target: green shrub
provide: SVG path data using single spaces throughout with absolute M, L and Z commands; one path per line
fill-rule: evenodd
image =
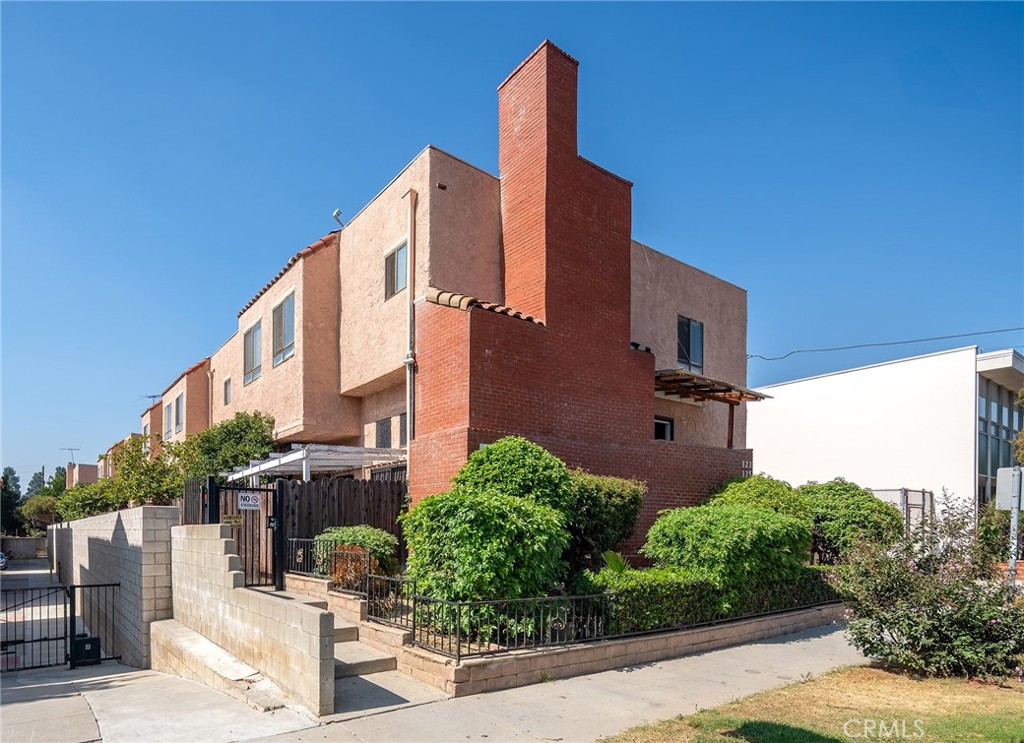
M 749 477 L 730 480 L 709 500 L 708 505 L 735 504 L 754 506 L 809 521 L 811 517 L 811 510 L 806 498 L 798 491 L 793 489 L 787 482 L 774 479 L 764 474 Z
M 66 490 L 57 497 L 57 512 L 61 517 L 63 521 L 70 521 L 121 509 L 127 505 L 127 499 L 116 491 L 113 480 L 109 478 L 102 478 L 97 483 L 81 484 Z
M 597 588 L 612 593 L 609 634 L 622 634 L 647 631 L 710 621 L 719 618 L 723 610 L 721 591 L 707 578 L 676 569 L 647 569 L 618 572 L 606 569 L 591 577 Z
M 809 523 L 797 518 L 746 505 L 724 504 L 688 507 L 662 512 L 648 533 L 648 541 L 640 551 L 662 567 L 680 568 L 692 574 L 705 576 L 715 585 L 729 592 L 752 590 L 751 586 L 766 586 L 796 578 L 807 560 L 810 535 Z
M 847 633 L 854 645 L 868 655 L 917 674 L 935 676 L 999 677 L 1016 674 L 1015 669 L 1024 664 L 1024 603 L 1020 594 L 996 576 L 993 563 L 985 559 L 970 507 L 947 500 L 943 518 L 888 546 L 872 540 L 858 540 L 836 571 L 838 591 L 851 612 Z
M 567 512 L 570 474 L 565 464 L 542 447 L 521 437 L 511 436 L 502 439 L 472 453 L 467 462 L 453 478 L 454 483 L 464 489 L 478 489 L 518 497 L 529 497 L 540 503 L 552 506 L 563 513 Z
M 799 488 L 799 493 L 803 495 L 809 503 L 814 522 L 812 550 L 820 563 L 835 564 L 847 554 L 859 540 L 873 541 L 884 545 L 893 543 L 904 532 L 903 519 L 898 509 L 874 496 L 870 491 L 841 478 L 824 483 L 809 483 Z
M 421 594 L 449 600 L 483 600 L 542 596 L 553 588 L 565 572 L 561 557 L 569 539 L 563 516 L 553 508 L 536 501 L 486 489 L 466 489 L 457 487 L 450 492 L 428 497 L 400 518 L 410 552 L 408 572 L 417 579 L 417 589 Z
M 573 572 L 584 566 L 594 567 L 598 564 L 603 553 L 613 550 L 633 533 L 636 520 L 646 492 L 646 485 L 640 481 L 604 476 L 599 476 L 576 470 L 571 473 L 568 488 L 567 516 L 569 520 L 570 545 L 565 556 Z
M 325 530 L 315 538 L 315 555 L 319 556 L 321 553 L 320 544 L 332 544 L 338 546 L 358 547 L 366 550 L 386 574 L 391 574 L 396 570 L 398 561 L 397 554 L 399 543 L 395 536 L 381 529 L 366 525 L 331 527 Z

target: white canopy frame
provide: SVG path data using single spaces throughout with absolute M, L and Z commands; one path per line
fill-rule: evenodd
M 223 474 L 229 483 L 257 476 L 288 476 L 301 475 L 303 480 L 310 480 L 314 473 L 333 472 L 380 465 L 402 463 L 408 460 L 406 449 L 359 447 L 322 444 L 293 444 L 290 451 L 272 453 L 265 460 L 251 460 L 248 466 L 234 468 L 232 472 Z

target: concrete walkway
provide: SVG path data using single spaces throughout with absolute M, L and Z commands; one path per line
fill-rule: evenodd
M 262 714 L 229 697 L 186 680 L 157 673 L 107 665 L 71 672 L 61 669 L 4 674 L 0 679 L 3 743 L 147 743 L 255 741 L 273 742 L 310 741 L 485 741 L 590 741 L 635 726 L 722 704 L 751 694 L 866 660 L 846 642 L 840 627 L 825 627 L 790 636 L 688 657 L 459 699 L 438 701 L 430 687 L 408 690 L 415 681 L 404 676 L 401 688 L 360 690 L 357 684 L 345 688 L 352 707 L 321 724 L 291 709 Z M 371 698 L 404 703 L 397 708 L 370 702 Z

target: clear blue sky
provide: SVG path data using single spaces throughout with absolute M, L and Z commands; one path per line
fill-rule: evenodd
M 236 312 L 294 252 L 333 228 L 332 209 L 352 215 L 428 142 L 496 173 L 496 85 L 546 36 L 580 59 L 580 154 L 633 181 L 634 237 L 749 290 L 749 352 L 768 355 L 803 348 L 922 337 L 1024 325 L 1022 5 L 1012 3 L 417 5 L 193 3 L 2 3 L 2 156 L 3 464 L 16 467 L 25 486 L 33 470 L 67 461 L 60 447 L 79 446 L 78 461 L 89 461 L 138 425 L 146 394 L 159 394 L 180 371 L 215 350 L 233 330 Z M 749 383 L 755 385 L 976 342 L 989 349 L 1024 345 L 1021 334 L 750 363 Z

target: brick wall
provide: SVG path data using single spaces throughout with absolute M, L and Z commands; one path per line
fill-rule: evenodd
M 748 451 L 653 439 L 655 358 L 652 354 L 631 349 L 631 184 L 580 157 L 576 148 L 577 62 L 549 43 L 544 43 L 499 88 L 499 158 L 506 304 L 542 321 L 533 322 L 478 308 L 467 311 L 426 303 L 417 306 L 416 435 L 410 446 L 410 494 L 413 501 L 448 488 L 450 479 L 474 449 L 507 435 L 522 435 L 544 446 L 569 464 L 599 474 L 646 480 L 650 493 L 627 551 L 637 550 L 659 509 L 696 503 L 723 480 L 741 474 L 752 457 Z
M 90 605 L 91 591 L 79 592 L 82 616 L 99 616 L 95 626 L 88 629 L 99 635 L 104 646 L 120 652 L 124 664 L 144 668 L 150 666 L 150 623 L 171 617 L 171 566 L 170 543 L 171 527 L 178 523 L 178 508 L 162 506 L 143 506 L 70 522 L 50 528 L 54 552 L 52 559 L 59 568 L 58 577 L 63 585 L 85 585 L 105 583 L 119 583 L 113 604 L 113 617 L 104 614 L 108 604 L 102 600 Z
M 330 612 L 243 587 L 244 579 L 235 541 L 230 539 L 231 527 L 219 525 L 175 526 L 171 531 L 173 577 L 174 620 L 211 640 L 243 663 L 252 666 L 272 681 L 285 693 L 318 716 L 334 712 L 334 619 Z

